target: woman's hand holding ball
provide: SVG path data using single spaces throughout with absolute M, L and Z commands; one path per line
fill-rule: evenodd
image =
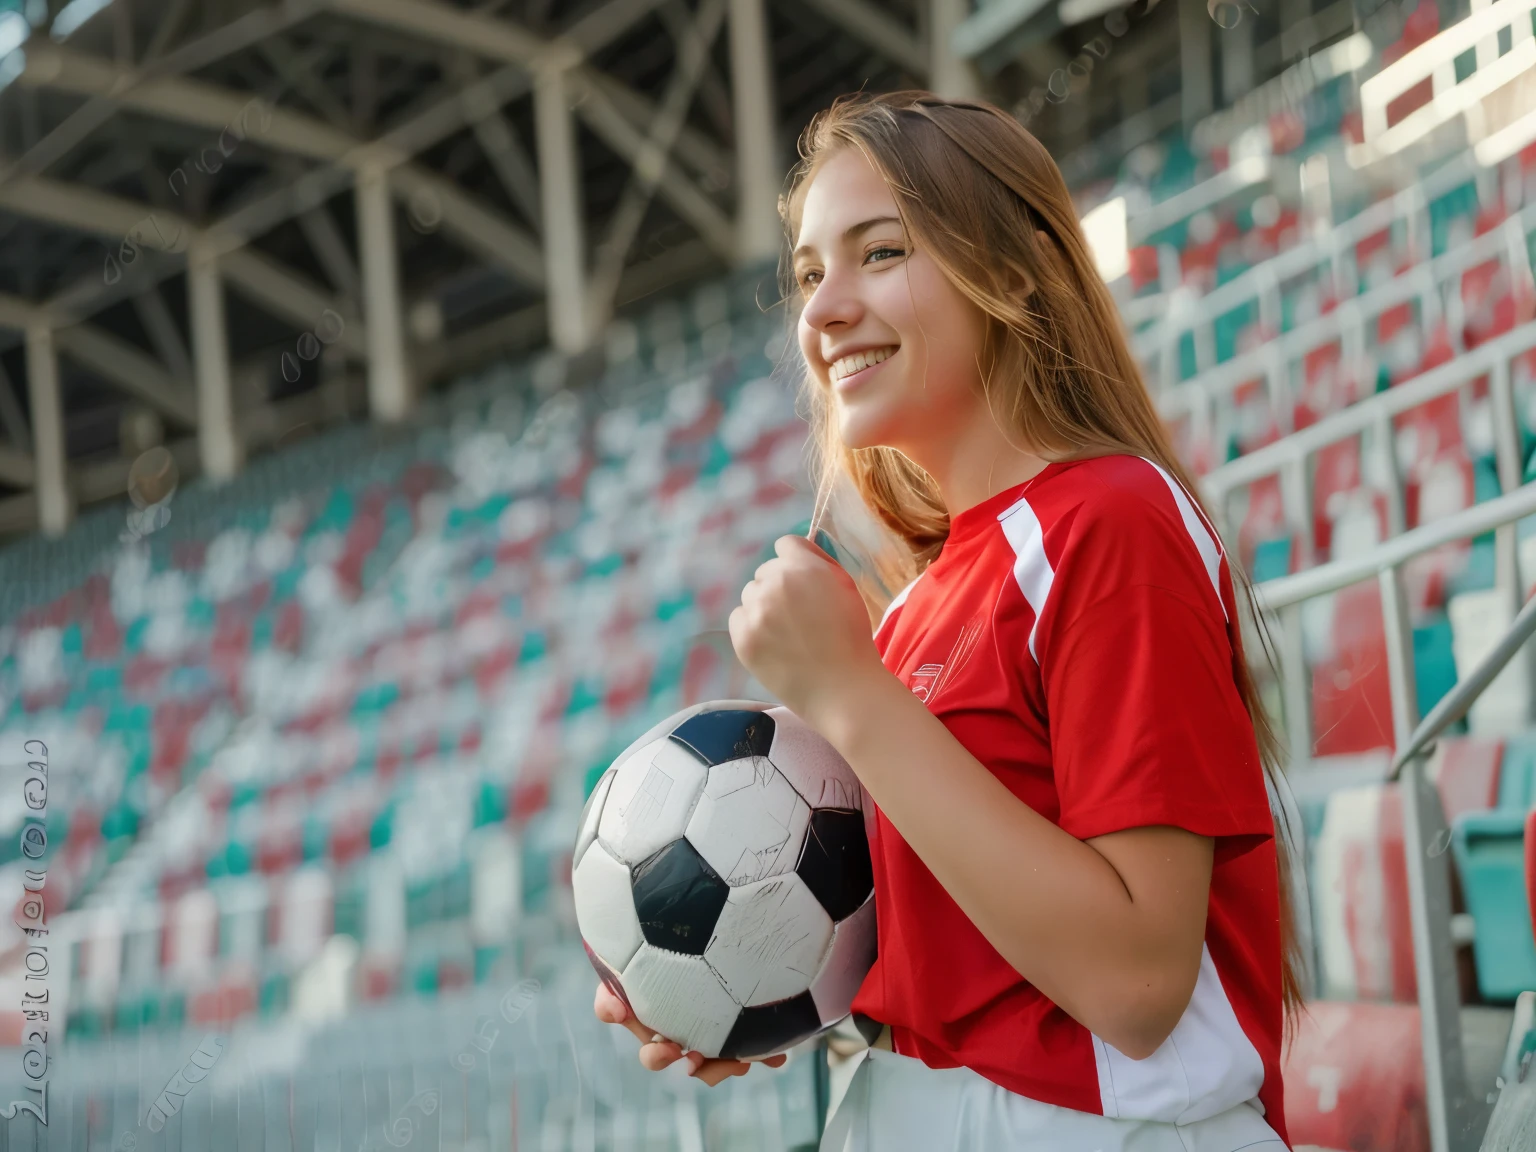
M 712 1088 L 725 1079 L 745 1074 L 754 1062 L 725 1059 L 708 1059 L 696 1051 L 685 1053 L 679 1044 L 660 1037 L 635 1019 L 628 1006 L 600 980 L 597 986 L 594 1010 L 598 1019 L 606 1023 L 622 1024 L 641 1041 L 639 1060 L 650 1071 L 660 1071 L 681 1059 L 686 1059 L 691 1066 L 689 1074 Z M 762 1062 L 772 1067 L 780 1067 L 788 1057 L 782 1054 L 765 1058 Z

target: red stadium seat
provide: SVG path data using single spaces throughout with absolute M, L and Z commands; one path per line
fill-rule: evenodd
M 1328 798 L 1323 827 L 1315 848 L 1314 882 L 1317 904 L 1316 916 L 1324 994 L 1332 997 L 1410 1003 L 1416 998 L 1401 797 L 1396 785 L 1377 785 L 1337 790 Z
M 1315 736 L 1314 752 L 1317 756 L 1354 753 L 1391 746 L 1391 696 L 1379 592 L 1374 582 L 1343 589 L 1334 601 L 1332 634 L 1335 647 L 1331 657 L 1312 668 L 1312 706 Z
M 1311 1146 L 1365 1152 L 1430 1152 L 1419 1014 L 1417 1005 L 1316 1001 L 1308 1004 L 1298 1029 L 1283 1058 L 1286 1122 L 1293 1147 Z

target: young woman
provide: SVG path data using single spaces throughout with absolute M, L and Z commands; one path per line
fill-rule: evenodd
M 894 545 L 882 562 L 895 596 L 884 603 L 803 538 L 781 537 L 728 620 L 735 651 L 759 681 L 839 748 L 878 807 L 873 843 L 879 954 L 853 1005 L 873 1041 L 822 1143 L 836 1152 L 1046 1151 L 1279 1152 L 1286 1147 L 1280 1064 L 1284 1020 L 1298 1002 L 1284 869 L 1266 788 L 1276 746 L 1243 656 L 1233 570 L 1144 388 L 1107 288 L 1095 271 L 1058 167 L 1015 120 L 991 106 L 903 93 L 841 100 L 811 124 L 784 204 L 814 445 L 826 474 L 850 483 Z M 749 1065 L 704 1059 L 652 1034 L 600 986 L 597 1015 L 635 1031 L 651 1069 L 684 1058 L 711 1085 Z

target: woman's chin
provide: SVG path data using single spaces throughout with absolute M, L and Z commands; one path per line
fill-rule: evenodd
M 882 435 L 882 428 L 867 420 L 845 418 L 840 424 L 840 433 L 843 444 L 850 450 L 859 450 L 880 446 L 887 442 Z
M 891 444 L 899 422 L 892 419 L 893 413 L 882 409 L 880 405 L 864 400 L 855 404 L 840 403 L 838 413 L 840 434 L 843 442 L 849 449 L 857 450 Z

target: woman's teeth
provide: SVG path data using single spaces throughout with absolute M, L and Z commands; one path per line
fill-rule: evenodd
M 831 365 L 830 376 L 835 381 L 870 366 L 884 361 L 897 350 L 895 346 L 891 346 L 852 354 L 838 359 Z

